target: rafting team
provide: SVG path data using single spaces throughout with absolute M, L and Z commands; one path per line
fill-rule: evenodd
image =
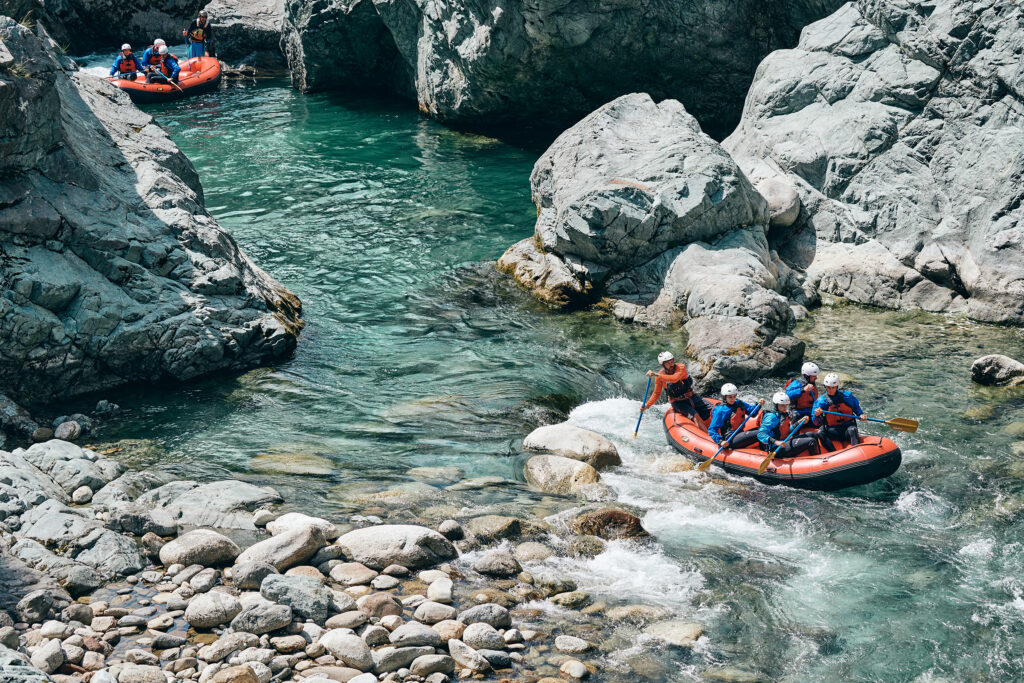
M 127 43 L 123 44 L 110 70 L 110 76 L 135 81 L 140 73 L 144 74 L 147 83 L 164 82 L 178 83 L 180 67 L 177 57 L 169 52 L 166 42 L 158 37 L 143 53 L 141 58 L 136 57 L 132 51 L 131 45 Z M 207 11 L 201 10 L 197 18 L 182 33 L 186 39 L 189 59 L 208 55 L 211 41 L 212 28 L 209 24 Z
M 818 366 L 811 362 L 803 363 L 800 376 L 792 380 L 772 397 L 772 410 L 762 410 L 765 400 L 759 400 L 757 406 L 739 400 L 737 386 L 728 382 L 721 387 L 722 402 L 713 407 L 694 391 L 685 364 L 676 362 L 672 352 L 665 351 L 657 357 L 663 369 L 658 372 L 648 371 L 647 376 L 655 379 L 655 390 L 640 411 L 645 411 L 656 402 L 664 389 L 674 411 L 692 419 L 702 429 L 706 430 L 714 442 L 726 448 L 743 448 L 757 443 L 765 451 L 778 449 L 776 458 L 794 457 L 818 447 L 818 452 L 835 451 L 834 440 L 840 440 L 852 445 L 860 443 L 856 421 L 868 419 L 856 398 L 850 391 L 841 389 L 837 373 L 826 374 L 823 381 L 824 393 L 819 393 L 817 386 Z M 802 418 L 807 418 L 819 429 L 815 432 L 790 436 L 790 431 Z M 746 421 L 745 429 L 727 438 Z M 757 411 L 757 416 L 747 421 Z

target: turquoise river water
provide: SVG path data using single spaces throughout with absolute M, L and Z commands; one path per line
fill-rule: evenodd
M 941 317 L 839 306 L 821 310 L 796 330 L 808 343 L 808 357 L 854 377 L 853 388 L 870 414 L 921 419 L 919 433 L 893 435 L 904 451 L 904 467 L 889 480 L 837 493 L 807 493 L 677 469 L 656 415 L 645 420 L 637 440 L 631 438 L 646 371 L 660 349 L 685 347 L 680 331 L 632 329 L 595 312 L 564 314 L 546 310 L 497 274 L 492 264 L 508 245 L 531 234 L 534 214 L 527 177 L 539 152 L 449 130 L 421 117 L 406 103 L 321 94 L 301 96 L 284 82 L 272 81 L 149 109 L 200 170 L 208 208 L 254 260 L 302 298 L 307 324 L 294 357 L 278 366 L 176 387 L 151 388 L 110 396 L 126 409 L 101 435 L 137 467 L 159 466 L 196 478 L 238 477 L 279 487 L 292 507 L 343 521 L 356 512 L 433 521 L 497 511 L 549 522 L 556 531 L 577 502 L 531 493 L 522 482 L 521 438 L 535 426 L 564 416 L 615 441 L 625 463 L 604 475 L 619 501 L 638 511 L 656 543 L 640 546 L 616 542 L 596 558 L 553 558 L 526 568 L 535 573 L 560 572 L 608 604 L 645 603 L 706 628 L 693 650 L 668 649 L 629 623 L 580 622 L 545 603 L 531 604 L 548 627 L 600 640 L 598 680 L 938 681 L 1006 681 L 1024 677 L 1024 392 L 980 389 L 969 384 L 969 362 L 985 352 L 1024 356 L 1020 332 Z M 767 380 L 745 390 L 765 397 L 779 382 Z M 424 477 L 411 467 L 460 468 Z

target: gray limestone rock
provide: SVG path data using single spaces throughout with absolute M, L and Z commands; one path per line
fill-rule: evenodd
M 497 265 L 538 298 L 558 307 L 587 306 L 602 298 L 613 315 L 623 321 L 653 325 L 688 324 L 690 354 L 701 362 L 697 388 L 723 377 L 738 381 L 751 366 L 759 376 L 781 370 L 803 346 L 781 344 L 787 352 L 758 354 L 794 325 L 788 295 L 802 292 L 798 278 L 772 253 L 768 243 L 769 205 L 723 148 L 702 132 L 695 119 L 674 99 L 656 103 L 646 94 L 632 94 L 608 103 L 559 136 L 535 165 L 531 180 L 538 216 L 534 237 L 511 247 Z
M 237 598 L 222 592 L 212 591 L 195 596 L 189 603 L 185 611 L 184 618 L 193 628 L 207 629 L 231 622 L 242 610 L 241 604 Z
M 456 551 L 451 542 L 437 532 L 425 527 L 413 525 L 380 525 L 350 531 L 339 538 L 336 544 L 344 549 L 346 556 L 375 570 L 380 570 L 392 564 L 396 564 L 411 568 L 416 568 L 435 564 L 456 557 Z
M 1004 355 L 993 354 L 978 358 L 973 363 L 971 369 L 972 380 L 982 385 L 999 385 L 1008 384 L 1013 385 L 1024 383 L 1024 364 Z
M 169 483 L 175 479 L 171 474 L 158 471 L 144 470 L 127 472 L 108 483 L 96 492 L 93 497 L 93 503 L 97 505 L 108 505 L 116 501 L 125 501 L 134 500 L 144 493 Z
M 46 474 L 69 494 L 83 485 L 97 491 L 124 472 L 124 466 L 115 460 L 101 457 L 94 452 L 63 440 L 55 439 L 42 443 L 34 444 L 22 453 L 23 457 L 41 471 Z
M 244 65 L 253 66 L 263 70 L 284 70 L 284 61 L 280 46 L 285 0 L 214 0 L 204 8 L 209 14 L 211 24 L 214 28 L 215 47 L 218 58 L 235 66 Z
M 271 574 L 264 579 L 259 592 L 264 598 L 290 607 L 294 614 L 319 624 L 323 624 L 333 611 L 333 594 L 320 580 L 309 577 Z
M 567 423 L 539 427 L 524 438 L 523 447 L 528 450 L 544 451 L 582 461 L 599 470 L 621 464 L 621 459 L 614 444 L 603 436 L 592 431 L 583 429 Z
M 5 275 L 0 293 L 0 382 L 9 398 L 23 403 L 42 402 L 136 381 L 187 380 L 213 371 L 248 367 L 289 354 L 301 325 L 299 300 L 253 264 L 203 207 L 202 191 L 194 167 L 157 125 L 107 82 L 80 74 L 40 27 L 37 34 L 7 17 L 0 20 L 0 38 L 6 48 L 0 56 L 0 76 L 10 85 L 5 106 L 21 115 L 0 117 L 0 175 L 13 179 L 0 188 L 0 247 Z M 96 14 L 78 15 L 76 33 L 96 37 L 111 29 L 108 45 L 129 38 L 123 8 L 99 1 L 65 4 L 72 9 L 95 5 Z
M 322 531 L 317 526 L 305 526 L 288 530 L 259 542 L 242 552 L 237 558 L 238 563 L 261 562 L 272 565 L 279 571 L 283 571 L 308 559 L 326 544 Z
M 237 631 L 242 631 L 259 635 L 285 628 L 291 623 L 293 615 L 291 608 L 286 605 L 265 605 L 257 604 L 246 608 L 231 621 L 231 628 Z
M 773 53 L 761 63 L 747 97 L 740 126 L 723 144 L 758 187 L 775 178 L 796 190 L 802 207 L 792 226 L 772 232 L 772 245 L 788 265 L 807 274 L 804 286 L 808 300 L 822 293 L 882 307 L 960 313 L 985 321 L 1024 324 L 1024 209 L 1020 201 L 1024 162 L 1024 126 L 1020 118 L 1019 55 L 1024 46 L 1024 10 L 1010 2 L 972 3 L 965 0 L 939 0 L 926 7 L 889 0 L 857 0 L 805 29 L 796 48 Z
M 252 511 L 262 505 L 280 502 L 283 498 L 271 487 L 261 487 L 235 480 L 226 480 L 203 484 L 193 481 L 174 481 L 139 495 L 136 502 L 155 508 L 159 508 L 169 514 L 171 519 L 181 526 L 201 526 L 253 530 Z
M 160 562 L 166 566 L 174 564 L 211 566 L 232 563 L 241 551 L 237 544 L 225 536 L 210 529 L 196 529 L 180 536 L 164 545 L 160 551 Z

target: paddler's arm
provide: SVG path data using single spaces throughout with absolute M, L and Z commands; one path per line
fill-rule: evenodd
M 648 371 L 646 376 L 655 378 L 655 388 L 647 402 L 641 409 L 641 413 L 645 411 L 653 405 L 658 399 L 666 383 L 660 373 L 656 373 L 653 371 Z

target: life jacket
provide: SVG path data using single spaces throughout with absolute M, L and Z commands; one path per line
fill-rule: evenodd
M 200 26 L 197 24 L 196 28 L 191 31 L 188 36 L 189 40 L 195 42 L 201 42 L 205 39 L 207 24 Z
M 731 414 L 729 422 L 729 426 L 730 432 L 740 428 L 747 416 L 746 408 L 737 400 L 732 406 L 728 406 L 724 401 L 722 405 L 731 410 Z
M 826 413 L 825 416 L 827 426 L 836 426 L 842 424 L 849 424 L 851 419 L 856 419 L 856 415 L 851 407 L 844 401 L 840 398 L 838 390 L 836 396 L 829 398 L 829 410 L 842 413 L 850 417 L 843 417 Z
M 692 396 L 692 378 L 687 377 L 677 382 L 666 382 L 665 387 L 669 402 L 686 399 Z
M 173 73 L 173 69 L 171 69 L 167 63 L 167 58 L 173 58 L 177 62 L 176 56 L 168 52 L 159 62 L 159 66 L 160 70 L 163 74 L 169 78 Z
M 810 383 L 802 376 L 794 379 L 801 384 L 801 395 L 791 404 L 791 409 L 810 411 L 813 407 L 814 402 L 819 396 L 817 387 L 814 385 L 810 385 L 814 388 L 809 392 L 804 390 Z
M 141 66 L 139 61 L 133 53 L 128 56 L 124 58 L 123 56 L 118 68 L 120 73 L 130 73 L 141 70 Z
M 773 437 L 780 440 L 785 440 L 788 436 L 790 431 L 791 425 L 790 413 L 783 414 L 772 411 L 766 411 L 762 410 L 756 418 L 756 428 L 759 429 L 766 415 L 771 414 L 777 414 L 780 418 L 780 422 L 777 428 L 779 433 Z

